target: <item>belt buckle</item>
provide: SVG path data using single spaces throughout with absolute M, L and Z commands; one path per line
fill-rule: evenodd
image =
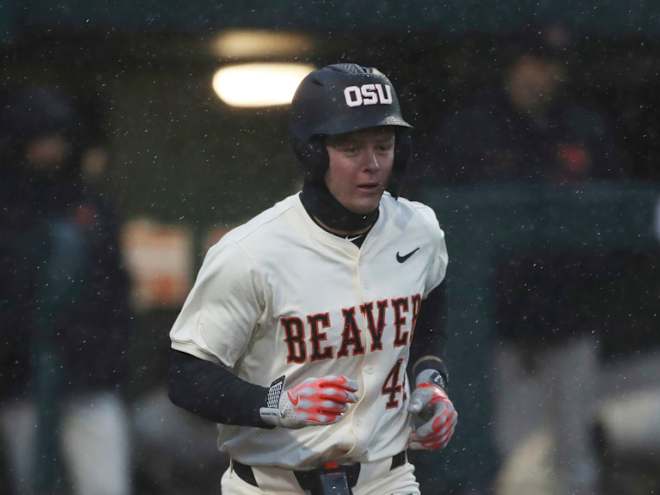
M 333 465 L 332 467 L 325 467 L 319 471 L 319 476 L 318 493 L 312 492 L 312 495 L 353 495 L 348 482 L 346 471 L 337 465 Z

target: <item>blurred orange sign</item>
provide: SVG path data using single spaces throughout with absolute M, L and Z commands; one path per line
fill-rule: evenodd
M 133 301 L 136 308 L 142 310 L 177 307 L 182 304 L 191 287 L 193 266 L 193 237 L 190 229 L 179 225 L 160 224 L 146 219 L 135 219 L 124 224 L 122 231 L 122 247 L 133 284 Z

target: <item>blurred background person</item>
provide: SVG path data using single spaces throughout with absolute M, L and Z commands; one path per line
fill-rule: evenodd
M 433 161 L 426 159 L 421 172 L 426 178 L 431 177 L 439 184 L 465 184 L 512 181 L 541 181 L 558 184 L 574 183 L 588 179 L 622 179 L 626 171 L 624 154 L 618 145 L 609 117 L 599 109 L 582 103 L 567 90 L 572 70 L 580 70 L 569 65 L 569 51 L 573 45 L 570 32 L 561 24 L 546 26 L 532 26 L 512 36 L 502 52 L 504 63 L 499 84 L 482 89 L 461 108 L 441 120 L 435 131 L 428 155 Z
M 133 443 L 136 468 L 136 492 L 143 494 L 166 495 L 205 495 L 216 493 L 218 489 L 217 477 L 208 474 L 221 473 L 230 465 L 227 454 L 219 453 L 215 439 L 217 435 L 217 425 L 174 406 L 169 399 L 163 386 L 157 386 L 136 398 L 132 403 Z
M 594 435 L 600 375 L 600 341 L 605 330 L 604 311 L 616 307 L 612 289 L 622 277 L 625 253 L 593 252 L 581 249 L 568 249 L 546 244 L 515 251 L 498 260 L 494 272 L 496 299 L 494 316 L 497 333 L 492 378 L 495 444 L 504 462 L 540 428 L 552 439 L 546 466 L 553 472 L 552 494 L 594 495 L 600 492 L 601 467 Z M 568 53 L 572 45 L 571 33 L 562 25 L 530 26 L 513 36 L 505 54 L 499 85 L 482 89 L 462 107 L 440 121 L 421 159 L 418 183 L 461 186 L 506 185 L 522 192 L 538 185 L 578 187 L 592 181 L 617 181 L 627 178 L 628 161 L 618 144 L 609 117 L 598 109 L 582 103 L 568 91 L 567 84 L 571 74 Z M 518 493 L 501 487 L 500 494 Z M 538 487 L 538 493 L 551 493 Z M 517 221 L 513 211 L 510 221 Z
M 0 307 L 2 323 L 0 362 L 0 426 L 12 492 L 18 494 L 72 494 L 127 495 L 130 491 L 130 449 L 128 421 L 122 396 L 131 320 L 127 299 L 129 281 L 123 269 L 118 244 L 118 223 L 112 205 L 82 180 L 80 158 L 86 128 L 71 98 L 54 88 L 24 88 L 8 95 L 2 113 L 2 155 L 0 197 L 2 212 L 0 219 L 0 268 Z

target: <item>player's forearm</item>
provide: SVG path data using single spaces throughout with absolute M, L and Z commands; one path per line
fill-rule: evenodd
M 448 384 L 448 370 L 443 360 L 444 350 L 447 339 L 446 325 L 447 311 L 445 285 L 444 283 L 430 292 L 427 298 L 423 301 L 416 325 L 410 353 L 409 366 L 409 375 L 412 380 L 422 371 L 426 369 L 434 369 L 440 372 L 444 381 Z
M 168 385 L 169 397 L 174 404 L 206 419 L 219 423 L 244 426 L 271 428 L 260 418 L 259 409 L 264 406 L 268 389 L 245 381 L 241 379 L 222 366 L 197 358 L 189 354 L 171 349 L 170 354 Z

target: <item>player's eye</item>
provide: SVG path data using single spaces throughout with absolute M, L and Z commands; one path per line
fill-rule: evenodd
M 340 147 L 340 151 L 341 151 L 346 154 L 351 155 L 357 154 L 359 152 L 359 148 L 357 145 L 353 144 L 346 144 Z
M 394 142 L 393 140 L 391 141 L 383 142 L 378 144 L 377 146 L 377 150 L 381 152 L 387 152 L 393 149 L 394 147 Z

